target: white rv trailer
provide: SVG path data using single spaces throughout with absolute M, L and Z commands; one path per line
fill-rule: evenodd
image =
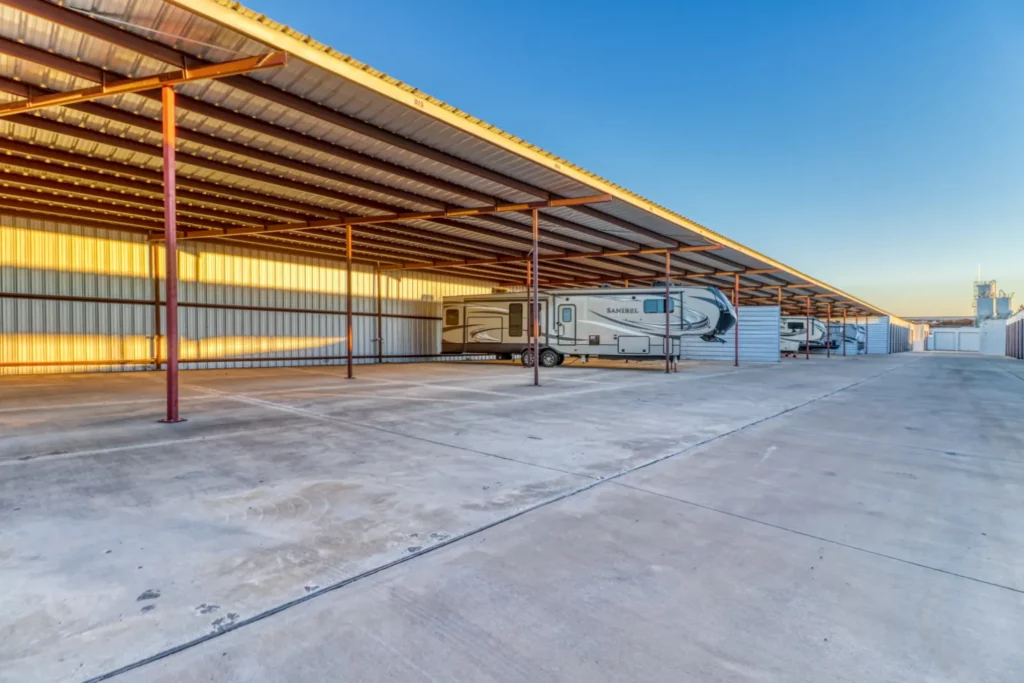
M 811 349 L 824 349 L 828 345 L 829 337 L 825 323 L 815 317 L 795 316 L 785 316 L 780 319 L 780 351 L 785 352 L 804 352 L 808 344 Z M 839 338 L 834 335 L 831 340 L 831 348 L 838 348 Z
M 665 288 L 660 288 L 542 290 L 539 296 L 540 362 L 543 367 L 558 365 L 568 356 L 626 359 L 651 359 L 665 357 Z M 525 364 L 530 364 L 529 341 L 529 301 L 527 292 L 445 297 L 443 301 L 442 354 L 491 353 L 507 359 L 518 353 Z M 670 357 L 679 358 L 681 335 L 695 335 L 710 343 L 724 342 L 721 336 L 735 324 L 735 309 L 718 289 L 711 287 L 669 287 L 669 317 Z
M 858 351 L 863 350 L 864 344 L 864 331 L 863 326 L 847 322 L 845 325 L 845 342 L 858 349 Z M 833 340 L 842 339 L 843 337 L 844 324 L 841 322 L 833 322 L 830 326 Z

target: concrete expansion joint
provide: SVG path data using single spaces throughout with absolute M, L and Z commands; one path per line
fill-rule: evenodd
M 371 425 L 366 425 L 303 409 L 198 386 L 186 385 L 196 390 L 251 404 L 332 422 L 370 429 L 487 456 L 591 479 L 588 483 L 538 502 L 491 522 L 424 547 L 394 560 L 332 584 L 309 591 L 303 596 L 280 604 L 247 618 L 238 620 L 219 629 L 88 680 L 83 683 L 98 683 L 189 649 L 213 639 L 263 620 L 291 608 L 409 562 L 538 510 L 568 499 L 607 483 L 611 483 L 648 493 L 652 493 L 616 481 L 628 475 L 737 433 L 879 378 L 897 369 L 902 365 L 892 365 L 877 373 L 790 407 L 690 445 L 685 448 L 602 478 L 522 461 L 516 459 L 434 441 Z

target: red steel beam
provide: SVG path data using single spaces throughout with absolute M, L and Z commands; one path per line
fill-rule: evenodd
M 153 210 L 125 205 L 88 200 L 78 197 L 70 197 L 44 192 L 16 188 L 0 185 L 0 195 L 28 202 L 45 202 L 42 206 L 43 210 L 65 215 L 79 215 L 87 211 L 128 216 L 139 219 L 157 221 L 152 227 L 156 230 L 162 230 L 161 214 L 163 210 Z M 215 221 L 195 217 L 181 218 L 180 223 L 205 228 L 216 228 L 219 224 Z
M 57 106 L 67 106 L 86 102 L 105 97 L 156 89 L 202 80 L 217 79 L 285 65 L 288 59 L 285 52 L 274 52 L 268 54 L 188 69 L 180 69 L 151 76 L 121 80 L 67 92 L 39 95 L 25 100 L 0 104 L 0 118 Z
M 179 422 L 178 367 L 179 352 L 177 294 L 176 210 L 175 183 L 175 94 L 172 86 L 162 87 L 164 203 L 165 228 L 168 238 L 165 244 L 165 281 L 167 356 L 166 385 L 167 413 L 164 422 L 171 423 Z
M 610 276 L 606 278 L 591 278 L 559 281 L 548 285 L 552 285 L 597 284 L 602 284 L 608 282 L 618 282 L 624 279 L 651 279 L 650 275 L 638 277 L 635 275 L 624 273 L 620 276 Z M 677 279 L 684 279 L 695 280 L 712 276 L 731 276 L 737 274 L 736 271 L 721 271 L 719 272 L 704 274 L 695 274 L 691 276 L 672 276 Z M 755 269 L 737 273 L 742 276 L 749 274 L 756 274 L 761 271 Z M 521 282 L 502 282 L 501 286 L 515 286 Z M 655 274 L 656 279 L 661 277 Z
M 162 207 L 162 200 L 145 194 L 161 194 L 160 185 L 136 181 L 109 174 L 135 171 L 148 181 L 159 179 L 159 174 L 103 162 L 79 155 L 57 153 L 56 163 L 39 160 L 49 150 L 11 141 L 15 151 L 21 154 L 32 154 L 35 158 L 8 155 L 3 162 L 14 170 L 31 171 L 73 179 L 75 183 L 60 183 L 21 173 L 0 174 L 0 181 L 5 177 L 12 178 L 11 182 L 68 191 L 126 203 L 154 207 Z M 178 190 L 179 212 L 230 220 L 228 216 L 234 216 L 238 223 L 263 224 L 264 222 L 244 214 L 252 213 L 295 221 L 306 217 L 272 206 L 254 205 L 249 202 L 267 200 L 268 196 L 242 191 L 233 192 L 229 189 L 179 177 L 178 184 L 192 186 L 201 191 Z M 380 224 L 380 229 L 428 240 L 444 240 L 456 245 L 485 250 L 494 254 L 512 255 L 526 253 L 520 250 L 464 237 L 458 237 L 399 224 Z M 529 246 L 529 240 L 452 221 L 444 223 L 459 227 L 469 232 Z M 315 206 L 296 205 L 287 209 L 336 214 Z M 97 163 L 104 172 L 84 170 L 76 165 Z M 231 214 L 205 208 L 194 204 L 207 204 L 231 210 Z M 212 192 L 239 194 L 240 200 L 221 197 Z M 98 189 L 98 185 L 108 186 L 119 191 Z M 367 228 L 359 232 L 367 232 L 372 229 Z M 189 204 L 182 202 L 183 197 Z
M 162 211 L 162 200 L 157 198 L 99 188 L 94 185 L 50 180 L 31 175 L 9 172 L 3 169 L 0 173 L 0 184 L 10 184 L 50 191 L 55 193 L 77 195 L 118 203 L 138 206 Z M 179 201 L 178 212 L 214 219 L 223 222 L 237 222 L 259 225 L 263 222 L 252 216 L 192 205 Z M 146 188 L 151 192 L 157 192 L 158 188 Z
M 282 177 L 276 174 L 222 162 L 199 156 L 182 153 L 177 156 L 182 163 L 206 170 L 243 178 L 321 197 L 328 200 L 339 201 L 386 213 L 392 212 L 395 208 L 389 204 L 307 182 Z M 116 136 L 102 132 L 32 115 L 18 114 L 7 118 L 13 123 L 112 147 L 154 157 L 160 157 L 160 148 L 155 145 Z M 247 156 L 256 157 L 265 154 L 250 148 L 244 148 L 250 150 Z M 306 172 L 316 171 L 311 166 Z
M 358 187 L 416 204 L 443 209 L 445 204 L 437 200 L 396 189 L 349 175 L 305 164 L 292 159 L 185 129 L 179 129 L 178 138 L 264 163 L 286 167 L 304 174 L 310 174 L 328 180 Z M 150 131 L 156 130 L 160 124 L 138 115 L 101 105 L 86 104 L 75 107 L 86 113 Z M 615 244 L 630 246 L 639 246 L 634 242 L 556 217 L 544 215 L 545 221 Z M 586 249 L 600 248 L 600 245 L 544 230 L 545 239 L 573 245 Z M 342 195 L 337 198 L 356 204 L 379 210 L 393 210 L 393 208 L 375 201 L 349 195 Z M 513 221 L 491 217 L 485 219 L 526 233 L 529 228 Z M 25 89 L 24 84 L 0 78 L 0 90 L 6 82 L 10 91 L 11 87 Z M 37 125 L 47 129 L 66 124 L 45 122 Z M 19 118 L 17 122 L 26 125 L 33 125 L 34 120 Z M 216 169 L 226 173 L 232 173 L 233 166 Z M 199 165 L 218 163 L 200 158 Z M 42 52 L 51 60 L 66 59 Z M 103 137 L 102 133 L 89 132 L 92 138 Z M 95 68 L 79 64 L 80 69 L 87 71 Z M 44 62 L 48 60 L 43 57 L 36 57 L 37 61 Z M 247 170 L 242 174 L 248 178 L 252 172 Z M 306 188 L 293 188 L 302 191 L 310 191 Z M 106 138 L 93 141 L 104 142 Z M 315 192 L 320 188 L 313 186 Z
M 533 288 L 532 306 L 533 314 L 533 351 L 532 358 L 534 386 L 539 386 L 539 369 L 540 361 L 539 357 L 540 349 L 539 334 L 540 330 L 539 309 L 539 220 L 537 208 L 532 210 L 533 240 L 532 258 Z M 553 315 L 549 310 L 548 315 Z
M 739 367 L 739 339 L 740 303 L 739 299 L 740 285 L 740 276 L 736 273 L 734 284 L 734 305 L 735 311 L 734 334 L 734 367 Z
M 630 251 L 610 251 L 574 253 L 570 253 L 538 257 L 543 261 L 550 261 L 592 259 L 603 257 L 625 256 L 636 254 L 664 254 L 670 252 L 693 252 L 708 251 L 722 248 L 722 245 L 696 245 L 667 249 L 652 248 Z M 379 269 L 383 271 L 391 270 L 416 269 L 420 270 L 452 267 L 460 265 L 484 265 L 480 262 L 472 263 L 462 261 L 446 261 L 442 262 L 425 262 L 421 264 L 407 264 L 403 265 L 391 264 L 383 264 Z M 508 257 L 494 260 L 495 263 L 506 263 L 523 262 L 519 257 Z
M 150 190 L 162 195 L 162 177 L 160 171 L 103 160 L 81 154 L 30 144 L 8 139 L 4 141 L 4 151 L 19 155 L 6 157 L 13 164 L 43 164 L 49 168 L 42 171 L 57 174 L 84 169 L 100 178 L 94 181 L 128 189 L 138 188 L 141 180 L 156 185 Z M 234 204 L 222 204 L 225 197 L 255 205 L 252 210 L 290 220 L 300 214 L 302 218 L 309 214 L 333 217 L 339 215 L 337 211 L 317 205 L 298 202 L 263 192 L 258 193 L 180 176 L 176 184 L 182 187 L 187 187 L 202 195 L 202 201 L 232 207 Z M 35 170 L 40 170 L 39 166 L 29 165 Z
M 353 337 L 352 306 L 352 255 L 353 257 L 352 225 L 347 225 L 345 234 L 346 240 L 346 318 L 347 378 L 352 380 L 353 376 Z M 169 234 L 167 239 L 173 239 Z
M 264 234 L 274 232 L 297 232 L 311 229 L 397 222 L 407 220 L 428 220 L 434 218 L 450 218 L 516 211 L 525 209 L 549 208 L 611 201 L 611 195 L 593 195 L 589 196 L 527 203 L 511 204 L 480 208 L 450 209 L 442 211 L 401 213 L 366 217 L 359 216 L 271 225 L 260 228 L 230 228 L 220 231 L 212 230 L 186 231 L 180 237 L 184 239 L 199 239 L 211 237 L 230 237 L 236 235 Z
M 484 193 L 410 169 L 286 128 L 189 97 L 179 95 L 176 105 L 179 109 L 193 112 L 211 119 L 303 147 L 318 153 L 327 153 L 333 158 L 345 160 L 377 171 L 381 171 L 446 192 L 488 205 L 497 203 L 494 198 Z M 5 53 L 19 59 L 35 63 L 52 70 L 59 70 L 79 78 L 98 83 L 124 77 L 115 73 L 30 46 L 0 38 L 0 53 Z M 141 93 L 145 97 L 154 97 L 149 93 Z
M 670 335 L 671 307 L 670 284 L 671 272 L 671 255 L 667 250 L 664 255 L 664 265 L 665 269 L 664 274 L 665 286 L 664 290 L 665 322 L 665 373 L 670 374 L 671 358 L 671 339 Z M 680 310 L 680 317 L 682 321 L 684 311 Z
M 388 132 L 359 120 L 297 96 L 244 76 L 237 76 L 226 79 L 232 86 L 249 94 L 289 108 L 367 137 L 405 150 L 431 160 L 495 182 L 520 192 L 543 199 L 549 199 L 549 193 L 499 173 L 485 169 L 394 133 Z M 128 32 L 106 23 L 42 0 L 4 0 L 4 4 L 79 32 L 176 67 L 183 65 L 189 69 L 202 66 L 208 63 L 171 47 Z
M 494 199 L 459 186 L 325 142 L 196 100 L 178 95 L 176 107 L 266 135 L 305 146 L 318 152 L 328 152 L 333 157 L 342 158 L 452 193 L 461 194 L 488 204 L 497 203 Z M 353 176 L 294 161 L 290 158 L 274 155 L 179 127 L 178 138 L 273 164 L 282 165 L 300 171 L 416 203 L 444 208 L 441 202 Z M 99 81 L 113 76 L 101 69 L 31 47 L 0 38 L 0 51 L 24 59 L 89 80 Z M 628 248 L 638 248 L 642 246 L 635 242 L 554 216 L 543 215 L 545 222 Z M 91 109 L 80 108 L 84 112 L 148 130 L 154 130 L 152 123 L 144 117 L 115 109 L 95 106 Z M 0 77 L 0 88 L 26 96 L 32 89 L 25 84 Z M 594 246 L 551 232 L 549 237 L 590 249 Z M 151 93 L 139 93 L 148 98 Z
M 395 133 L 381 129 L 373 125 L 245 76 L 232 76 L 223 81 L 249 94 L 297 111 L 374 140 L 399 148 L 416 155 L 477 177 L 486 179 L 510 189 L 541 199 L 556 199 L 560 197 L 545 190 L 435 149 Z M 109 24 L 42 0 L 4 0 L 5 4 L 79 32 L 176 67 L 183 66 L 190 69 L 209 64 L 166 45 L 120 29 Z M 643 235 L 661 243 L 678 246 L 679 241 L 586 206 L 576 209 L 580 212 L 639 235 Z

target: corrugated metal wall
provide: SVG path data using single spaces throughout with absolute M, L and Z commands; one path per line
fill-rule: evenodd
M 866 353 L 871 354 L 889 354 L 889 339 L 890 325 L 888 316 L 871 319 L 867 326 L 867 336 Z
M 1012 358 L 1020 359 L 1024 359 L 1024 310 L 1010 317 L 1007 321 L 1007 334 L 1006 355 Z
M 780 322 L 780 309 L 776 306 L 740 306 L 739 311 L 739 346 L 741 362 L 780 362 L 779 326 Z M 685 359 L 704 360 L 733 361 L 735 354 L 733 332 L 729 331 L 725 334 L 726 344 L 708 342 L 692 337 L 684 338 L 681 357 Z
M 910 324 L 902 319 L 884 316 L 870 320 L 868 328 L 868 336 L 867 353 L 874 354 L 887 354 L 907 352 L 911 350 L 911 333 Z
M 0 218 L 0 374 L 148 369 L 154 357 L 154 286 L 151 262 L 155 255 L 158 275 L 162 275 L 163 250 L 151 247 L 142 236 L 47 222 Z M 309 363 L 345 355 L 345 264 L 312 257 L 288 255 L 198 241 L 182 242 L 179 251 L 179 311 L 182 360 L 211 360 L 207 363 L 185 363 L 182 368 L 251 367 Z M 441 298 L 447 295 L 489 293 L 490 283 L 432 273 L 397 273 L 381 275 L 383 355 L 402 356 L 439 353 Z M 370 267 L 358 266 L 353 270 L 354 356 L 377 355 L 376 278 Z M 291 359 L 227 363 L 216 359 L 251 357 Z M 161 306 L 161 330 L 166 326 Z M 51 363 L 27 367 L 23 363 Z

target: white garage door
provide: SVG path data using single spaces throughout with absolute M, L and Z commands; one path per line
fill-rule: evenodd
M 933 350 L 942 351 L 957 351 L 957 332 L 950 332 L 932 331 L 933 346 Z
M 976 352 L 980 351 L 980 333 L 976 332 L 961 332 L 959 335 L 959 351 L 971 351 Z

